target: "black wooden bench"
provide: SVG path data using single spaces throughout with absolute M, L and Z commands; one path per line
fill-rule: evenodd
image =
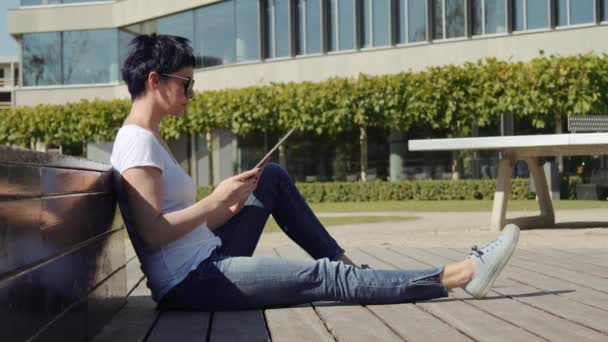
M 0 146 L 0 323 L 0 341 L 44 340 L 61 341 L 79 341 L 90 340 L 126 302 L 127 289 L 124 229 L 115 221 L 116 201 L 111 185 L 111 171 L 109 166 L 77 158 L 14 149 Z

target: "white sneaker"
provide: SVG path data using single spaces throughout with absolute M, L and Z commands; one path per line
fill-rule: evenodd
M 474 246 L 469 256 L 475 261 L 476 267 L 475 273 L 472 279 L 465 285 L 464 290 L 475 298 L 480 299 L 485 297 L 496 279 L 508 262 L 516 248 L 518 242 L 520 229 L 515 224 L 508 224 L 503 230 L 496 240 L 480 249 Z

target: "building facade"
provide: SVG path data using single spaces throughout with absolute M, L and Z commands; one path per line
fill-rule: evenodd
M 15 98 L 14 94 L 19 77 L 19 73 L 18 62 L 16 58 L 0 57 L 0 109 L 9 108 L 14 107 L 15 103 Z
M 320 81 L 337 76 L 356 76 L 361 73 L 373 75 L 423 70 L 432 66 L 462 63 L 488 57 L 510 60 L 528 60 L 538 56 L 541 50 L 548 54 L 568 55 L 591 52 L 608 53 L 608 0 L 223 0 L 110 0 L 106 1 L 66 0 L 21 0 L 21 6 L 9 11 L 8 20 L 9 31 L 19 42 L 22 71 L 14 99 L 16 105 L 59 104 L 93 98 L 108 99 L 129 97 L 126 87 L 120 80 L 120 66 L 126 55 L 129 41 L 138 34 L 154 32 L 184 36 L 192 41 L 197 61 L 195 75 L 197 91 L 293 81 Z M 234 163 L 222 161 L 211 163 L 190 163 L 189 169 L 215 169 L 215 180 L 234 172 Z M 225 132 L 214 137 L 218 148 L 231 158 L 239 155 L 237 143 Z M 208 144 L 201 143 L 201 136 L 183 142 L 186 155 L 203 151 Z

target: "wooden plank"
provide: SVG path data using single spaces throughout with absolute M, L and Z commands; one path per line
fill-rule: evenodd
M 583 273 L 597 277 L 608 278 L 608 267 L 603 267 L 591 264 L 581 262 L 558 256 L 557 256 L 549 251 L 541 250 L 536 250 L 520 249 L 518 255 L 518 259 L 523 259 L 527 261 L 539 263 L 540 264 L 554 266 L 577 272 Z
M 111 181 L 112 172 L 108 171 L 102 172 L 97 171 L 77 170 L 45 167 L 41 167 L 40 176 L 40 190 L 43 195 L 53 195 L 79 193 L 108 193 L 112 192 Z
M 4 197 L 15 196 L 32 197 L 41 195 L 40 178 L 41 168 L 36 166 L 10 165 L 4 165 L 0 164 L 0 198 Z
M 107 171 L 111 170 L 111 165 L 95 162 L 87 159 L 53 153 L 46 153 L 12 148 L 5 146 L 0 146 L 0 164 L 15 165 L 15 164 L 28 165 L 37 165 L 86 170 L 101 171 Z
M 116 206 L 110 194 L 96 194 L 92 195 L 79 195 L 49 198 L 0 201 L 0 236 L 3 246 L 0 256 L 0 278 L 4 277 L 9 273 L 21 268 L 26 268 L 60 254 L 68 251 L 77 245 L 109 231 L 113 225 L 112 221 Z
M 206 340 L 208 333 L 211 314 L 206 312 L 172 311 L 162 312 L 149 337 L 146 341 L 150 342 L 183 341 L 197 341 Z
M 92 342 L 120 342 L 143 341 L 152 328 L 158 316 L 158 311 L 156 311 L 156 304 L 149 295 L 133 295 L 127 298 L 127 303 L 100 332 L 93 338 Z M 136 291 L 150 292 L 142 281 L 139 285 Z
M 270 336 L 274 342 L 285 341 L 283 342 L 314 341 L 335 341 L 313 308 L 310 304 L 303 304 L 305 305 L 280 308 L 265 309 L 265 314 Z M 271 252 L 260 253 L 259 255 L 269 257 L 273 254 L 278 255 L 279 253 L 283 257 L 291 254 L 283 248 L 278 252 L 273 249 Z M 295 257 L 297 253 L 297 257 L 308 257 L 302 250 L 299 254 L 297 251 L 291 257 Z
M 419 306 L 413 303 L 405 303 L 403 304 L 381 305 L 368 305 L 367 308 L 369 309 L 407 341 L 437 341 L 441 340 L 458 341 L 471 341 L 473 340 L 455 328 L 449 325 L 423 309 Z M 358 263 L 366 263 L 376 269 L 399 269 L 388 263 L 379 261 L 372 249 L 365 248 L 365 251 L 371 253 L 365 253 L 358 249 L 354 249 L 349 252 L 349 256 Z M 374 257 L 369 256 L 374 253 Z
M 554 294 L 591 306 L 604 310 L 608 310 L 608 297 L 605 293 L 597 291 L 587 287 L 565 282 L 560 279 L 519 268 L 508 266 L 503 272 L 504 277 L 500 277 L 496 284 L 500 285 L 506 277 L 515 281 L 535 288 L 540 291 L 548 291 Z M 444 255 L 449 256 L 457 260 L 465 254 L 459 250 L 447 249 L 442 251 Z M 517 250 L 514 255 L 518 255 L 520 250 Z
M 608 268 L 608 252 L 603 249 L 596 248 L 592 248 L 584 250 L 579 253 L 573 251 L 569 249 L 564 249 L 550 248 L 545 250 L 550 254 L 558 256 L 563 257 L 568 259 L 586 264 L 591 264 L 602 267 Z
M 602 333 L 608 338 L 608 325 L 605 324 L 608 322 L 608 311 L 603 310 L 590 306 L 582 304 L 554 294 L 543 292 L 539 293 L 536 288 L 519 283 L 513 282 L 510 285 L 494 286 L 493 292 L 509 297 L 516 301 L 523 303 L 556 316 Z M 445 260 L 451 260 L 450 258 L 433 254 L 438 258 Z M 447 253 L 445 249 L 436 249 L 441 253 Z
M 213 315 L 211 333 L 209 339 L 210 342 L 233 341 L 271 341 L 267 331 L 263 310 L 250 310 L 249 311 L 223 312 L 214 312 Z
M 510 286 L 504 286 L 504 281 L 502 286 L 496 286 L 490 293 L 490 297 L 485 300 L 475 300 L 462 289 L 454 289 L 452 295 L 457 298 L 467 300 L 467 303 L 480 309 L 495 317 L 499 318 L 545 339 L 552 341 L 600 341 L 607 337 L 607 336 L 599 332 L 572 322 L 559 316 L 533 306 L 529 306 L 524 303 L 505 296 L 504 289 L 522 287 L 522 285 L 512 282 Z M 455 260 L 452 258 L 445 257 L 440 254 L 441 249 L 434 249 L 431 251 L 440 251 L 435 254 L 431 254 L 426 250 L 416 250 L 416 256 L 423 256 L 424 260 L 434 264 L 439 263 L 449 263 Z M 528 294 L 532 293 L 542 297 L 546 296 L 557 297 L 551 294 L 538 294 L 537 289 L 526 293 Z
M 576 284 L 594 289 L 600 292 L 604 292 L 608 294 L 608 279 L 595 276 L 576 271 L 572 271 L 564 268 L 547 265 L 540 265 L 536 263 L 519 258 L 516 256 L 509 262 L 514 266 L 531 271 L 550 276 L 560 279 L 565 282 Z
M 336 340 L 353 341 L 401 341 L 404 340 L 392 330 L 382 321 L 369 310 L 359 305 L 351 305 L 336 303 L 313 303 L 313 307 L 321 320 Z M 311 258 L 304 251 L 298 248 L 280 247 L 276 249 L 282 257 L 295 258 Z
M 271 340 L 268 334 L 263 310 L 240 310 L 236 311 L 214 312 L 211 321 L 211 330 L 209 338 L 210 341 L 243 341 L 247 340 L 264 341 Z M 276 256 L 271 249 L 257 249 L 254 254 L 257 256 L 269 255 Z
M 52 323 L 59 315 L 68 316 L 74 315 L 75 320 L 68 324 L 84 325 L 83 329 L 86 334 L 86 321 L 80 323 L 80 316 L 86 317 L 86 306 L 82 309 L 84 313 L 74 314 L 73 306 L 88 296 L 89 292 L 114 273 L 124 269 L 124 261 L 111 255 L 122 245 L 123 241 L 117 232 L 85 245 L 67 254 L 31 269 L 0 280 L 0 316 L 7 329 L 0 329 L 0 340 L 22 340 L 41 333 L 41 330 L 52 328 Z M 107 305 L 114 307 L 115 299 L 113 294 L 125 292 L 122 296 L 123 301 L 126 295 L 126 279 L 122 282 L 111 282 L 116 287 L 106 288 L 97 297 L 93 297 L 93 305 Z
M 440 299 L 416 303 L 416 306 L 427 312 L 461 333 L 477 341 L 542 341 L 543 339 L 530 332 L 508 322 L 491 315 L 466 301 L 462 301 L 451 292 L 449 299 Z M 382 248 L 367 248 L 363 250 L 378 259 L 370 258 L 366 260 L 372 267 L 377 268 L 422 269 L 430 267 L 436 263 L 420 262 L 408 258 L 403 254 L 392 253 Z M 355 257 L 356 253 L 350 253 Z

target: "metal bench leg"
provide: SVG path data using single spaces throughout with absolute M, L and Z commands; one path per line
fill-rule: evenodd
M 499 166 L 496 186 L 496 190 L 494 196 L 493 207 L 490 225 L 490 229 L 493 231 L 499 231 L 504 227 L 506 220 L 506 213 L 509 196 L 510 196 L 511 188 L 512 160 L 508 155 L 504 154 L 499 162 Z

